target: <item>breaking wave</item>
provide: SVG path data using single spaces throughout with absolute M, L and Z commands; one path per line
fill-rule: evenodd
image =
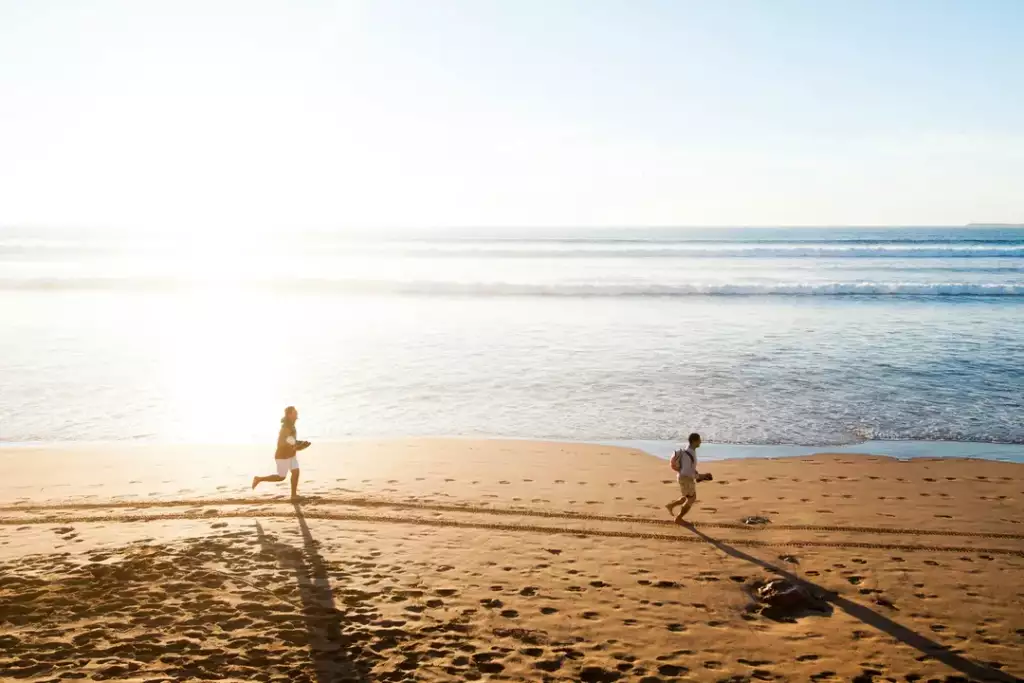
M 317 279 L 301 279 L 249 281 L 230 285 L 260 290 L 334 291 L 343 293 L 474 296 L 626 297 L 721 296 L 923 296 L 946 297 L 1024 297 L 1024 284 L 947 282 L 933 283 L 903 282 L 781 282 L 761 284 L 699 283 L 614 283 L 604 282 L 582 283 L 530 283 L 496 282 Z M 166 290 L 218 288 L 225 284 L 200 280 L 141 278 L 15 278 L 0 280 L 0 290 Z

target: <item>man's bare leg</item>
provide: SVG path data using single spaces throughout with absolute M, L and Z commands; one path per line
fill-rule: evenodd
M 674 514 L 674 508 L 685 504 L 687 499 L 685 496 L 677 500 L 673 501 L 665 506 L 670 514 Z
M 683 505 L 675 519 L 675 523 L 682 523 L 685 516 L 689 511 L 693 505 L 696 501 L 696 497 L 686 497 Z
M 297 497 L 297 491 L 299 479 L 300 469 L 292 469 L 291 472 L 291 494 L 293 498 Z
M 278 475 L 269 475 L 267 476 L 254 476 L 252 483 L 252 489 L 255 489 L 258 484 L 264 482 L 278 482 L 283 481 L 285 477 Z

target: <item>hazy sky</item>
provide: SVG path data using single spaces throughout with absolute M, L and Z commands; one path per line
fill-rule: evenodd
M 0 0 L 0 224 L 149 227 L 210 226 L 231 231 L 273 226 L 477 225 L 956 224 L 971 221 L 1024 221 L 1024 3 L 1020 0 L 503 0 L 388 0 L 345 2 Z

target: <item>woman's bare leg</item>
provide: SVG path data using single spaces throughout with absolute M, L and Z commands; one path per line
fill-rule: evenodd
M 269 475 L 267 476 L 254 476 L 252 483 L 252 489 L 255 489 L 258 484 L 264 482 L 278 482 L 283 481 L 285 477 L 278 475 Z

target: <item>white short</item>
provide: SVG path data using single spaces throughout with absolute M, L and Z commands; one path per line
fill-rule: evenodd
M 299 463 L 297 457 L 292 457 L 287 459 L 275 459 L 278 475 L 283 477 L 288 475 L 290 470 L 299 470 Z

